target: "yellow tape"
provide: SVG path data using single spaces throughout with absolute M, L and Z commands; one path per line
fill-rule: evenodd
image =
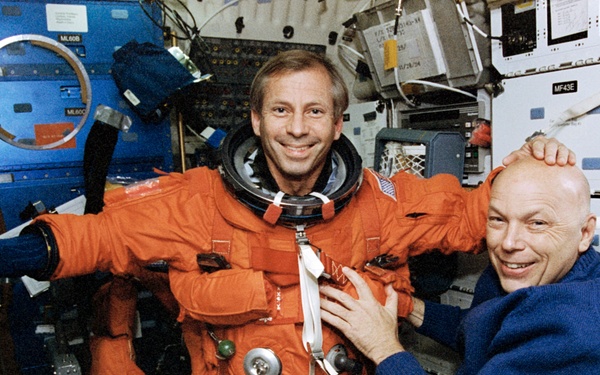
M 398 66 L 397 49 L 397 41 L 394 39 L 389 39 L 384 42 L 384 69 L 387 70 L 392 69 Z

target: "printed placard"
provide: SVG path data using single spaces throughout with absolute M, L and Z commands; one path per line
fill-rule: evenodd
M 61 32 L 88 32 L 87 7 L 83 5 L 53 4 L 46 4 L 46 9 L 47 25 L 48 31 Z

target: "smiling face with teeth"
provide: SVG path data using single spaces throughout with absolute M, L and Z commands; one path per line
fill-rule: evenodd
M 265 87 L 261 113 L 252 110 L 251 117 L 254 133 L 261 138 L 261 142 L 269 170 L 282 191 L 288 194 L 301 196 L 310 193 L 322 170 L 333 141 L 339 139 L 344 121 L 342 116 L 335 117 L 331 78 L 325 69 L 318 66 L 299 71 L 281 72 L 269 77 Z
M 527 158 L 512 164 L 499 174 L 493 184 L 489 208 L 486 240 L 491 263 L 499 276 L 503 289 L 509 293 L 525 287 L 544 285 L 557 282 L 567 274 L 581 254 L 587 250 L 593 238 L 596 222 L 596 216 L 590 213 L 589 185 L 581 170 L 573 166 L 548 166 L 542 161 Z

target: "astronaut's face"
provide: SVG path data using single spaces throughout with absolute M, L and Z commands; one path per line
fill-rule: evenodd
M 305 195 L 310 193 L 324 165 L 328 153 L 334 140 L 338 140 L 342 132 L 343 118 L 333 119 L 334 107 L 331 91 L 331 81 L 324 68 L 312 68 L 302 71 L 280 73 L 268 79 L 261 113 L 252 112 L 252 125 L 255 134 L 260 137 L 270 172 L 281 189 L 286 193 L 292 195 Z
M 588 192 L 578 187 L 575 178 L 568 174 L 571 167 L 556 167 L 540 166 L 541 161 L 535 165 L 531 163 L 518 174 L 507 177 L 502 175 L 510 170 L 511 166 L 498 177 L 493 186 L 488 214 L 487 233 L 486 237 L 490 261 L 498 275 L 503 289 L 509 293 L 522 288 L 550 284 L 560 281 L 570 270 L 582 252 L 586 251 L 594 235 L 595 217 L 585 211 L 585 200 L 580 197 Z

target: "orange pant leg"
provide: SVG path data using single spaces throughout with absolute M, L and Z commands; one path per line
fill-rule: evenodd
M 93 305 L 94 311 L 94 319 L 92 325 L 93 336 L 90 340 L 90 349 L 92 357 L 92 362 L 90 371 L 91 375 L 141 375 L 145 373 L 135 364 L 135 354 L 133 346 L 133 328 L 135 316 L 137 299 L 137 289 L 131 280 L 116 277 L 110 282 L 102 286 L 94 297 Z
M 135 353 L 133 345 L 134 332 L 133 334 L 137 302 L 137 288 L 133 280 L 115 276 L 111 282 L 102 286 L 94 298 L 94 318 L 92 330 L 94 334 L 90 341 L 90 349 L 92 357 L 91 375 L 144 375 L 143 371 L 135 363 Z M 169 288 L 168 276 L 166 274 L 149 271 L 145 269 L 139 269 L 135 276 L 136 281 L 151 292 L 163 305 L 173 318 L 177 317 L 179 306 Z

